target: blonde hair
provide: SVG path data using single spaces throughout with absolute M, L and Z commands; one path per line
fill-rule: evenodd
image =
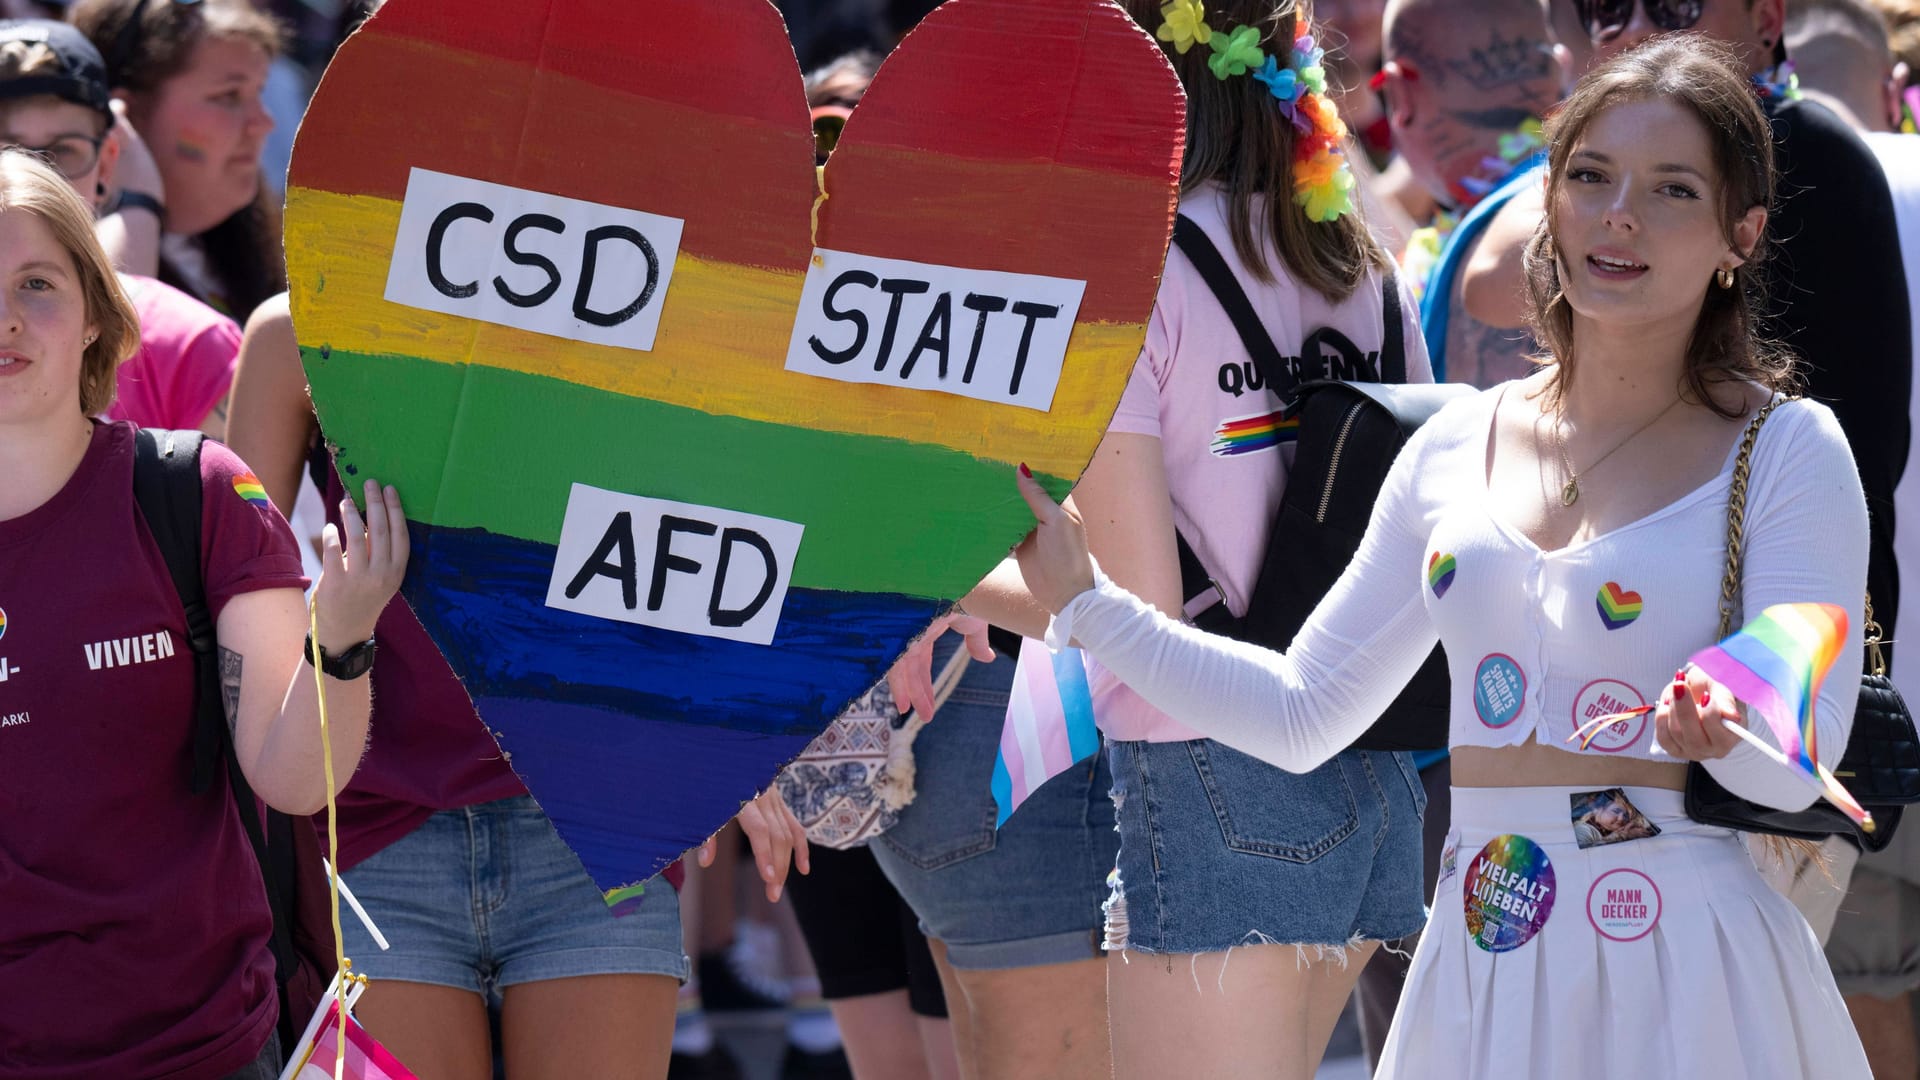
M 35 214 L 43 221 L 72 260 L 81 285 L 86 321 L 95 327 L 98 337 L 84 349 L 79 382 L 79 408 L 84 416 L 103 413 L 114 400 L 117 367 L 137 351 L 140 337 L 138 317 L 94 232 L 92 211 L 75 193 L 68 182 L 34 154 L 14 148 L 0 149 L 0 211 L 21 210 Z

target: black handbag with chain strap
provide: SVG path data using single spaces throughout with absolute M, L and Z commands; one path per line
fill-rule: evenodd
M 1819 842 L 1834 834 L 1846 837 L 1868 853 L 1884 849 L 1891 840 L 1905 806 L 1920 801 L 1920 740 L 1909 710 L 1888 676 L 1870 598 L 1866 600 L 1864 629 L 1869 671 L 1863 675 L 1848 745 L 1834 774 L 1874 819 L 1875 829 L 1867 832 L 1824 798 L 1798 811 L 1765 806 L 1737 796 L 1721 785 L 1699 761 L 1689 765 L 1685 795 L 1687 815 L 1703 823 L 1741 831 Z M 1764 406 L 1747 428 L 1736 462 L 1728 509 L 1728 563 L 1722 590 L 1720 636 L 1724 640 L 1732 631 L 1733 600 L 1739 586 L 1746 489 L 1751 453 L 1760 429 L 1779 400 Z

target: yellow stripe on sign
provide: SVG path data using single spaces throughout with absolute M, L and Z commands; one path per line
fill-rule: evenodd
M 1087 433 L 1100 431 L 1111 417 L 1110 403 L 1131 372 L 1144 331 L 1137 325 L 1080 323 L 1074 328 L 1058 389 L 1048 413 L 921 390 L 826 380 L 783 370 L 804 275 L 708 261 L 681 252 L 675 264 L 653 351 L 641 352 L 588 344 L 389 303 L 384 297 L 387 273 L 402 207 L 395 200 L 293 188 L 288 192 L 287 245 L 305 254 L 293 263 L 313 278 L 293 283 L 294 317 L 301 344 L 361 354 L 407 356 L 445 364 L 470 363 L 551 377 L 609 392 L 703 411 L 818 430 L 897 438 L 999 460 L 1025 460 L 1035 471 L 1076 477 L 1087 462 Z

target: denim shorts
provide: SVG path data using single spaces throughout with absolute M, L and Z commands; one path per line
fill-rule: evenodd
M 1106 947 L 1152 953 L 1213 953 L 1256 942 L 1343 947 L 1357 940 L 1398 940 L 1423 927 L 1422 818 L 1427 796 L 1408 754 L 1348 750 L 1306 775 L 1290 773 L 1208 739 L 1183 742 L 1111 742 L 1109 747 L 1121 843 L 1108 913 Z
M 1105 885 L 1118 846 L 1104 755 L 1094 755 L 1044 784 L 996 833 L 991 783 L 1015 666 L 1014 657 L 1005 654 L 992 664 L 972 663 L 951 698 L 918 734 L 914 746 L 916 796 L 894 827 L 869 844 L 882 869 L 915 912 L 926 935 L 945 943 L 953 967 L 974 970 L 1010 969 L 1098 958 Z M 952 647 L 937 649 L 935 669 Z
M 345 881 L 393 948 L 381 952 L 351 911 L 342 911 L 343 944 L 357 971 L 370 977 L 447 986 L 480 994 L 522 983 L 604 974 L 658 974 L 686 981 L 690 967 L 683 948 L 677 892 L 662 877 L 652 879 L 640 899 L 617 918 L 610 912 L 600 892 L 533 799 L 522 796 L 436 813 L 414 831 L 342 874 Z

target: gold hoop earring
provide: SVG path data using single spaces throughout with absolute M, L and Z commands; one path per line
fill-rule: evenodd
M 1725 289 L 1729 289 L 1733 286 L 1734 280 L 1734 275 L 1732 269 L 1723 267 L 1717 270 L 1716 275 L 1716 279 L 1720 288 Z

